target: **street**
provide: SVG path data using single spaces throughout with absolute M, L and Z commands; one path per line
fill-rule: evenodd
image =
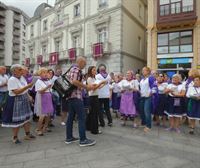
M 114 120 L 114 126 L 102 128 L 103 134 L 97 135 L 92 135 L 87 131 L 87 136 L 96 140 L 97 144 L 91 147 L 79 147 L 78 143 L 66 145 L 64 142 L 65 138 L 65 127 L 61 126 L 57 119 L 55 122 L 56 126 L 51 133 L 47 133 L 42 137 L 37 137 L 37 139 L 32 141 L 26 141 L 22 140 L 24 134 L 22 128 L 20 131 L 20 137 L 22 144 L 16 145 L 11 142 L 11 129 L 0 128 L 0 168 L 60 168 L 64 167 L 71 168 L 146 168 L 144 167 L 153 168 L 195 168 L 199 167 L 200 161 L 200 130 L 199 125 L 196 131 L 197 133 L 192 136 L 188 134 L 188 130 L 186 126 L 182 126 L 182 133 L 178 134 L 174 132 L 167 132 L 162 128 L 154 126 L 151 132 L 144 134 L 141 127 L 136 129 L 131 127 L 131 123 L 129 123 L 124 127 L 121 126 L 119 120 Z M 75 124 L 75 135 L 77 135 L 77 124 Z M 33 126 L 33 130 L 35 126 L 34 123 Z

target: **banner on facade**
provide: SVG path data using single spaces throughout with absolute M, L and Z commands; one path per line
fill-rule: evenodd
M 25 58 L 25 66 L 29 67 L 30 65 L 30 58 Z
M 104 56 L 103 55 L 103 43 L 96 43 L 94 44 L 93 45 L 93 57 L 96 58 Z
M 68 50 L 69 60 L 72 61 L 76 60 L 76 48 L 72 48 Z
M 40 65 L 43 63 L 43 56 L 42 55 L 38 55 L 37 58 L 37 64 Z
M 50 53 L 49 62 L 50 65 L 54 65 L 58 64 L 59 57 L 59 53 L 57 52 L 52 52 L 54 53 Z

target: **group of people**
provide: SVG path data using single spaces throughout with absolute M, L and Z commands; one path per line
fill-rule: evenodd
M 30 132 L 30 123 L 32 116 L 37 117 L 37 127 L 35 131 L 38 136 L 42 136 L 47 132 L 51 132 L 50 127 L 55 116 L 61 114 L 61 124 L 66 126 L 66 138 L 65 143 L 68 144 L 78 141 L 80 146 L 89 146 L 94 145 L 97 141 L 87 138 L 86 133 L 86 129 L 93 134 L 102 134 L 100 127 L 106 127 L 104 116 L 107 116 L 107 125 L 111 127 L 113 123 L 111 111 L 118 117 L 120 114 L 121 125 L 126 126 L 128 118 L 133 122 L 133 128 L 144 126 L 144 132 L 149 132 L 152 127 L 152 120 L 155 120 L 154 125 L 163 127 L 168 131 L 181 132 L 180 127 L 182 122 L 187 119 L 189 126 L 189 133 L 194 134 L 196 120 L 200 120 L 200 75 L 197 69 L 190 69 L 187 79 L 182 79 L 180 74 L 174 74 L 171 79 L 166 74 L 150 70 L 147 66 L 142 69 L 142 74 L 135 74 L 130 70 L 124 75 L 121 73 L 108 73 L 105 65 L 100 65 L 99 67 L 89 66 L 87 73 L 83 76 L 82 71 L 86 65 L 86 59 L 83 57 L 79 57 L 66 74 L 68 78 L 75 87 L 70 96 L 62 98 L 57 91 L 53 89 L 54 82 L 61 76 L 62 72 L 60 68 L 55 69 L 55 73 L 52 69 L 40 68 L 34 76 L 30 74 L 28 68 L 18 64 L 12 65 L 10 69 L 11 76 L 6 75 L 6 68 L 0 65 L 0 110 L 2 123 L 2 127 L 11 127 L 13 131 L 13 142 L 17 144 L 21 142 L 18 137 L 19 128 L 23 126 L 25 131 L 25 140 L 29 140 L 37 138 Z M 74 119 L 78 121 L 79 138 L 73 136 L 73 127 Z M 167 127 L 167 120 L 169 120 L 169 127 Z

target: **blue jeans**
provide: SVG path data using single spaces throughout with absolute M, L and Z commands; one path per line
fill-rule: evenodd
M 86 127 L 85 129 L 86 115 L 85 113 L 83 101 L 77 98 L 73 98 L 68 100 L 68 111 L 69 109 L 68 117 L 66 125 L 66 136 L 67 140 L 71 140 L 73 137 L 73 123 L 75 115 L 76 114 L 77 114 L 78 120 L 78 125 L 80 141 L 84 141 L 86 138 L 86 132 L 85 134 Z
M 152 123 L 151 119 L 152 121 L 151 114 L 151 107 L 152 109 L 151 104 L 151 97 L 147 97 L 146 99 L 146 97 L 142 97 L 140 100 L 140 114 L 142 122 L 142 125 L 144 125 L 149 128 L 151 128 L 151 121 Z

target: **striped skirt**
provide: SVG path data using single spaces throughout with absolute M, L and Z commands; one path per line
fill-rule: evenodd
M 30 103 L 29 99 L 28 94 L 22 94 L 24 95 L 13 96 L 9 96 L 6 103 L 2 116 L 2 127 L 11 127 L 15 128 L 23 125 L 30 120 L 30 119 L 32 115 L 33 114 L 31 110 Z

